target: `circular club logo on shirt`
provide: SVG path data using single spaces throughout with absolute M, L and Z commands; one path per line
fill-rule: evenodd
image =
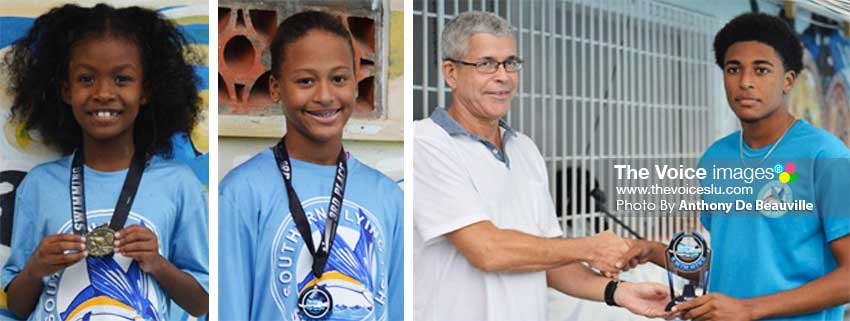
M 277 230 L 273 242 L 270 264 L 273 279 L 271 289 L 273 297 L 284 319 L 299 320 L 298 309 L 299 296 L 305 292 L 320 286 L 330 294 L 333 304 L 328 320 L 382 320 L 386 319 L 387 281 L 388 266 L 384 240 L 385 236 L 383 227 L 369 210 L 349 200 L 344 200 L 336 236 L 323 274 L 320 280 L 316 280 L 312 272 L 312 258 L 291 216 L 287 214 Z M 307 219 L 310 223 L 314 245 L 318 247 L 326 222 L 329 197 L 325 196 L 310 199 L 302 203 Z
M 156 281 L 149 275 L 143 272 L 136 261 L 118 254 L 102 257 L 88 257 L 49 277 L 37 312 L 42 315 L 38 320 L 77 320 L 81 321 L 96 320 L 161 320 L 157 306 Z M 89 230 L 108 222 L 112 215 L 113 209 L 89 211 L 87 215 Z M 127 225 L 138 224 L 148 227 L 158 236 L 156 227 L 148 220 L 134 213 L 128 215 Z M 60 228 L 59 233 L 72 233 L 70 220 Z
M 765 184 L 761 189 L 758 195 L 758 200 L 762 201 L 765 203 L 791 203 L 793 200 L 793 193 L 790 184 L 784 183 L 777 180 L 773 180 Z M 780 217 L 786 214 L 788 210 L 760 210 L 759 212 L 765 216 L 772 218 Z

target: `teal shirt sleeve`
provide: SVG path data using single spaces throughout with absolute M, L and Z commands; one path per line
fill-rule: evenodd
M 33 177 L 27 176 L 18 188 L 16 192 L 16 199 L 14 213 L 14 221 L 10 249 L 10 256 L 3 268 L 1 278 L 4 291 L 8 289 L 8 286 L 24 267 L 27 261 L 38 245 L 43 235 L 42 229 L 38 225 L 39 218 L 36 218 L 31 206 L 38 201 L 28 196 L 36 194 L 30 191 Z
M 17 275 L 21 272 L 29 258 L 34 252 L 44 235 L 43 231 L 39 227 L 39 218 L 34 216 L 34 212 L 32 206 L 37 201 L 29 196 L 37 194 L 31 191 L 33 178 L 28 175 L 16 190 L 16 197 L 14 213 L 14 221 L 10 249 L 10 256 L 0 272 L 0 280 L 2 283 L 3 291 L 7 292 L 9 285 Z M 2 310 L 0 313 L 0 320 L 17 320 L 10 311 Z
M 403 208 L 404 204 L 403 193 L 398 187 L 393 186 L 392 198 L 395 204 L 394 213 L 395 217 L 391 219 L 395 222 L 393 230 L 393 237 L 392 241 L 393 253 L 390 262 L 390 273 L 388 277 L 389 289 L 388 321 L 404 320 L 404 227 Z
M 205 291 L 209 292 L 209 255 L 208 218 L 207 201 L 204 189 L 199 181 L 192 175 L 186 175 L 177 181 L 180 185 L 177 191 L 179 198 L 179 206 L 173 234 L 173 239 L 169 247 L 170 255 L 169 260 L 179 269 L 195 278 Z
M 255 213 L 259 210 L 253 203 L 254 194 L 250 193 L 246 180 L 242 180 L 237 173 L 232 173 L 221 182 L 219 198 L 219 319 L 223 321 L 250 320 L 251 316 L 253 280 L 254 276 L 255 249 L 258 227 Z
M 846 181 L 850 174 L 850 157 L 845 156 L 833 158 L 819 158 L 815 160 L 814 184 L 815 188 L 815 201 L 824 230 L 826 241 L 829 242 L 850 234 L 850 184 Z

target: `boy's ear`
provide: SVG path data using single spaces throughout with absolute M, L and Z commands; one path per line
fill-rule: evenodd
M 797 76 L 796 72 L 792 70 L 789 70 L 785 72 L 784 77 L 783 90 L 783 94 L 789 94 L 793 88 L 794 83 L 797 77 Z

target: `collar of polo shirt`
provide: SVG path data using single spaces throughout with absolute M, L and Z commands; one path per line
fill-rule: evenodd
M 448 112 L 446 108 L 436 107 L 430 116 L 431 120 L 446 131 L 450 136 L 466 136 L 481 143 L 490 150 L 493 156 L 498 160 L 502 162 L 508 167 L 510 167 L 510 162 L 507 154 L 502 152 L 496 145 L 480 136 L 470 132 L 461 126 Z M 509 126 L 503 119 L 499 119 L 499 126 L 504 129 L 502 136 L 502 142 L 504 146 L 507 146 L 508 139 L 517 135 L 516 131 Z

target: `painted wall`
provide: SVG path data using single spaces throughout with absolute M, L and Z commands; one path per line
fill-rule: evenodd
M 0 267 L 4 264 L 9 254 L 9 241 L 11 230 L 15 189 L 29 169 L 40 163 L 56 159 L 60 154 L 40 142 L 36 133 L 27 132 L 21 124 L 11 122 L 8 117 L 13 98 L 6 93 L 9 81 L 4 70 L 0 68 L 0 124 L 2 131 L 0 138 Z M 155 9 L 175 21 L 178 27 L 187 37 L 189 48 L 208 61 L 208 36 L 209 22 L 207 1 L 187 0 L 155 0 L 139 1 L 121 0 L 107 1 L 86 0 L 76 1 L 79 5 L 90 6 L 101 2 L 105 2 L 117 7 L 132 5 L 142 6 Z M 175 157 L 191 166 L 198 177 L 206 184 L 208 180 L 208 129 L 207 120 L 209 100 L 209 76 L 208 63 L 195 66 L 195 72 L 202 82 L 198 85 L 202 102 L 202 110 L 201 121 L 189 136 L 175 137 L 174 153 Z M 56 1 L 5 1 L 0 6 L 0 57 L 8 52 L 12 43 L 26 32 L 36 17 L 54 7 L 65 3 Z M 0 288 L 0 320 L 12 320 L 11 315 L 6 309 L 6 295 Z M 186 320 L 189 316 L 184 312 L 175 310 L 170 319 L 177 320 Z
M 389 19 L 383 27 L 389 30 L 388 47 L 386 61 L 388 61 L 387 75 L 386 102 L 387 114 L 380 119 L 360 119 L 353 117 L 345 129 L 344 137 L 346 149 L 363 162 L 377 169 L 398 182 L 403 178 L 403 99 L 404 95 L 403 80 L 403 0 L 393 0 L 388 2 L 390 10 Z M 219 180 L 234 167 L 264 149 L 275 144 L 283 133 L 284 119 L 280 116 L 268 116 L 240 121 L 233 118 L 240 117 L 227 115 L 219 118 L 220 125 L 219 144 L 219 165 L 218 174 Z M 261 129 L 260 133 L 241 135 L 227 126 L 250 127 Z
M 793 114 L 829 131 L 841 139 L 850 148 L 850 38 L 839 30 L 819 30 L 813 24 L 812 11 L 797 7 L 794 28 L 804 41 L 804 69 L 796 82 L 789 99 L 789 108 Z M 716 17 L 721 23 L 717 28 L 717 32 L 726 23 L 737 15 L 751 11 L 749 1 L 727 0 L 708 1 L 692 0 L 665 0 L 669 4 Z M 715 100 L 717 112 L 713 131 L 715 138 L 720 138 L 740 128 L 738 121 L 728 106 L 723 86 L 715 86 Z M 772 1 L 756 1 L 760 12 L 778 16 L 782 7 Z M 722 85 L 722 74 L 718 67 L 713 80 Z M 849 16 L 844 21 L 850 21 Z

